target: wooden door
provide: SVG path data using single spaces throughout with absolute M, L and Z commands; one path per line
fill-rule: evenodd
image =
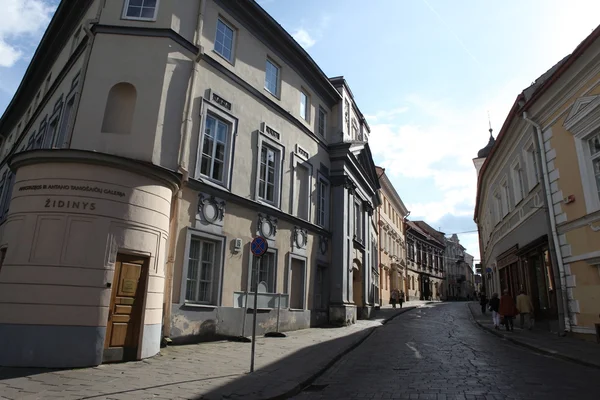
M 137 358 L 140 331 L 147 270 L 147 259 L 139 257 L 118 254 L 115 267 L 104 349 L 103 362 L 111 362 L 133 360 Z

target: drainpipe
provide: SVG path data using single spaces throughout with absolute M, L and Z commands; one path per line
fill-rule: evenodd
M 545 148 L 543 143 L 542 128 L 538 123 L 528 117 L 527 111 L 524 111 L 522 116 L 524 121 L 535 128 L 537 142 L 541 159 L 542 173 L 544 184 L 548 214 L 551 229 L 552 239 L 551 245 L 554 245 L 556 256 L 556 262 L 559 274 L 561 286 L 560 291 L 562 303 L 562 307 L 559 307 L 559 315 L 562 314 L 559 320 L 559 326 L 564 331 L 571 331 L 571 317 L 569 312 L 566 288 L 566 277 L 561 249 L 556 226 L 555 214 L 552 199 L 550 187 Z
M 171 218 L 169 232 L 169 242 L 168 259 L 166 263 L 165 280 L 165 292 L 164 297 L 165 303 L 163 313 L 163 337 L 169 337 L 171 325 L 171 313 L 173 301 L 173 278 L 177 244 L 179 237 L 179 223 L 178 219 L 183 195 L 183 189 L 185 184 L 189 178 L 189 168 L 188 164 L 189 154 L 189 138 L 191 137 L 193 125 L 193 104 L 196 97 L 196 85 L 198 76 L 200 72 L 199 62 L 203 54 L 203 50 L 201 45 L 201 41 L 203 26 L 203 14 L 206 1 L 200 0 L 197 19 L 197 24 L 195 32 L 195 45 L 199 50 L 193 61 L 193 67 L 191 72 L 190 83 L 187 95 L 185 113 L 185 118 L 182 125 L 182 132 L 179 149 L 178 171 L 182 176 L 178 191 L 173 195 L 171 211 Z

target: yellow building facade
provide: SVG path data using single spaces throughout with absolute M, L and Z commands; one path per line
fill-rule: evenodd
M 407 272 L 406 263 L 405 218 L 409 212 L 385 173 L 385 169 L 376 167 L 381 188 L 379 193 L 381 198 L 381 204 L 377 210 L 377 223 L 379 227 L 379 266 L 381 306 L 390 305 L 391 292 L 395 289 L 405 293 Z
M 566 310 L 565 329 L 577 335 L 592 339 L 600 336 L 600 38 L 600 26 L 581 43 L 540 90 L 524 106 L 525 118 L 530 120 L 540 138 L 541 159 L 552 203 L 549 211 L 557 241 L 557 252 L 561 283 L 566 288 L 563 303 Z

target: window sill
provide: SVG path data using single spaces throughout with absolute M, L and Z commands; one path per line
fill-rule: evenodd
M 268 93 L 268 95 L 269 95 L 275 99 L 279 101 L 281 100 L 280 96 L 271 92 L 268 88 L 264 87 L 263 86 L 264 91 Z
M 185 307 L 189 307 L 207 309 L 214 309 L 218 308 L 218 306 L 207 304 L 196 303 L 188 302 L 184 302 L 183 306 Z
M 294 312 L 301 312 L 306 310 L 304 309 L 298 309 L 290 308 L 289 311 Z
M 258 198 L 254 201 L 257 203 L 266 207 L 271 208 L 275 210 L 282 211 L 280 207 L 278 205 L 274 204 L 262 199 Z
M 151 18 L 135 17 L 125 16 L 127 15 L 121 17 L 121 19 L 125 20 L 129 20 L 147 22 L 156 22 L 156 17 Z
M 224 183 L 218 183 L 205 176 L 201 175 L 200 175 L 195 178 L 198 180 L 202 183 L 210 186 L 214 188 L 228 192 L 230 192 L 230 191 L 226 186 Z
M 227 58 L 213 48 L 212 52 L 217 55 L 222 59 L 228 63 L 232 66 L 234 66 L 234 61 L 232 60 L 227 59 Z M 232 58 L 235 59 L 233 56 L 233 54 L 232 53 Z

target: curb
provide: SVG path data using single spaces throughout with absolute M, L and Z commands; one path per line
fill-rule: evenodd
M 367 329 L 367 331 L 365 335 L 332 358 L 328 363 L 302 382 L 287 392 L 271 397 L 263 400 L 283 400 L 299 394 L 321 376 L 338 361 L 343 357 L 362 344 L 367 339 L 368 339 L 379 326 L 375 326 Z M 401 309 L 393 315 L 382 321 L 382 326 L 402 314 L 418 307 L 408 307 Z
M 491 333 L 512 343 L 536 352 L 541 354 L 550 356 L 589 367 L 600 369 L 600 364 L 591 363 L 559 352 L 532 345 L 506 335 L 496 330 L 483 325 L 476 318 L 471 308 L 468 304 L 466 305 L 470 312 L 473 321 L 481 328 Z

